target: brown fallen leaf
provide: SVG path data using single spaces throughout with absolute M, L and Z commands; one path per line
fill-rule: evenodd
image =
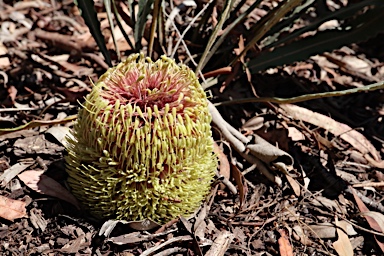
M 10 221 L 14 221 L 15 219 L 22 218 L 27 216 L 26 211 L 26 203 L 22 201 L 16 200 L 11 199 L 0 195 L 0 217 L 6 219 Z
M 219 159 L 219 170 L 220 174 L 224 176 L 225 178 L 230 179 L 230 165 L 228 161 L 227 157 L 220 148 L 215 141 L 214 146 L 214 151 L 218 157 Z
M 293 249 L 289 241 L 289 238 L 286 230 L 284 229 L 279 229 L 278 232 L 279 232 L 281 237 L 278 240 L 279 247 L 279 251 L 281 256 L 293 256 Z
M 333 243 L 334 248 L 338 254 L 340 256 L 353 256 L 353 248 L 348 236 L 344 230 L 346 230 L 346 226 L 341 222 L 339 222 L 337 216 L 335 222 L 335 223 L 338 228 L 335 230 L 337 230 L 338 240 Z
M 371 228 L 379 232 L 383 232 L 379 224 L 374 217 L 377 217 L 369 213 L 370 211 L 363 202 L 358 196 L 355 190 L 351 187 L 348 188 L 352 191 L 355 200 L 361 213 L 364 213 L 363 217 L 364 216 Z M 383 252 L 384 252 L 384 243 L 380 242 L 375 235 L 375 239 L 377 243 Z
M 37 192 L 43 194 L 55 197 L 73 204 L 76 208 L 80 209 L 80 205 L 76 198 L 66 189 L 53 179 L 43 174 L 45 172 L 43 171 L 28 170 L 18 175 L 19 179 L 25 183 L 28 187 Z
M 31 164 L 20 163 L 16 163 L 11 167 L 5 170 L 1 176 L 0 177 L 0 182 L 1 186 L 5 186 L 6 185 L 16 176 L 21 172 L 28 168 Z
M 288 174 L 285 174 L 285 176 L 289 184 L 294 192 L 296 196 L 300 196 L 301 192 L 301 187 L 299 183 L 293 178 Z
M 280 107 L 284 110 L 285 114 L 295 119 L 304 121 L 312 124 L 327 130 L 336 136 L 340 136 L 344 140 L 349 143 L 356 149 L 362 153 L 366 159 L 376 166 L 380 166 L 383 161 L 380 156 L 380 154 L 367 138 L 357 131 L 353 129 L 347 125 L 336 121 L 329 117 L 319 113 L 314 112 L 305 108 L 290 104 L 281 104 Z
M 6 68 L 8 68 L 11 64 L 9 58 L 7 57 L 8 51 L 7 47 L 2 44 L 4 43 L 0 43 L 0 56 L 4 56 L 5 57 L 0 57 L 0 68 L 4 70 L 6 70 Z
M 9 98 L 10 98 L 13 105 L 15 103 L 15 101 L 17 94 L 18 91 L 17 90 L 14 86 L 10 86 L 8 89 Z
M 243 175 L 241 172 L 235 165 L 231 164 L 232 168 L 231 167 L 232 173 L 232 175 L 235 180 L 238 187 L 239 192 L 239 196 L 240 204 L 239 211 L 241 211 L 247 196 L 248 188 Z
M 355 190 L 351 187 L 348 188 L 353 192 L 353 195 L 356 202 L 361 213 L 365 213 L 370 211 L 365 205 L 361 199 L 358 196 Z M 378 223 L 371 217 L 367 215 L 363 216 L 365 217 L 370 227 L 379 232 L 383 232 L 382 231 Z

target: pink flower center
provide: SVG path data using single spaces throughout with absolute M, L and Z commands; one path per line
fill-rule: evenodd
M 165 104 L 169 104 L 171 108 L 182 105 L 184 107 L 195 105 L 191 102 L 185 100 L 185 96 L 190 96 L 191 93 L 188 87 L 188 80 L 185 73 L 180 72 L 172 73 L 165 68 L 156 70 L 146 67 L 144 71 L 137 68 L 133 68 L 129 70 L 124 74 L 118 69 L 114 70 L 104 81 L 107 86 L 103 89 L 102 97 L 107 100 L 108 100 L 110 105 L 114 105 L 117 100 L 119 100 L 121 105 L 134 104 L 139 107 L 144 112 L 146 112 L 147 107 L 153 108 L 156 104 L 159 110 L 164 109 Z

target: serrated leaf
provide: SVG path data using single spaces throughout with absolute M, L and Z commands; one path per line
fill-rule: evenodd
M 297 38 L 301 35 L 307 32 L 316 30 L 319 26 L 325 22 L 333 19 L 342 20 L 352 17 L 356 12 L 370 5 L 382 5 L 384 1 L 378 0 L 367 0 L 369 1 L 358 2 L 360 3 L 351 4 L 336 11 L 329 13 L 325 15 L 320 15 L 309 24 L 305 26 L 290 33 L 283 38 L 279 39 L 278 41 L 274 41 L 274 39 L 278 38 L 282 32 L 286 31 L 293 24 L 293 20 L 290 19 L 284 20 L 271 29 L 277 34 L 266 38 L 262 44 L 268 48 L 276 47 L 285 43 L 293 40 Z M 276 32 L 278 28 L 281 31 Z M 271 34 L 271 30 L 267 33 Z M 302 5 L 297 8 L 303 7 Z M 288 22 L 291 21 L 291 24 Z
M 106 62 L 109 66 L 112 66 L 111 58 L 109 53 L 106 47 L 104 36 L 102 34 L 99 20 L 98 20 L 96 12 L 94 8 L 94 4 L 93 0 L 77 0 L 75 2 L 80 10 L 82 16 L 91 33 L 104 57 Z
M 381 21 L 381 14 L 384 8 L 380 8 L 363 14 L 360 18 L 361 23 L 343 30 L 335 30 L 319 32 L 315 35 L 287 45 L 277 48 L 274 51 L 261 53 L 257 58 L 250 60 L 247 65 L 251 72 L 254 73 L 272 67 L 279 66 L 297 61 L 308 59 L 311 56 L 320 53 L 338 48 L 344 45 L 365 40 L 370 37 L 375 35 L 379 32 L 384 30 L 384 27 Z
M 115 48 L 116 53 L 119 61 L 120 61 L 120 53 L 116 39 L 116 37 L 114 31 L 114 26 L 112 16 L 112 9 L 111 0 L 104 0 L 104 3 L 107 15 L 108 21 L 110 26 L 111 32 L 112 37 Z
M 148 19 L 148 16 L 152 9 L 152 5 L 154 1 L 154 0 L 145 1 L 143 0 L 139 0 L 139 9 L 137 17 L 137 21 L 135 24 L 134 32 L 135 44 L 135 49 L 140 51 L 141 47 L 141 41 L 144 33 L 145 27 L 145 25 Z

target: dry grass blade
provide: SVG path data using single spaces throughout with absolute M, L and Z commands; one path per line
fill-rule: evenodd
M 104 0 L 104 3 L 106 11 L 109 24 L 113 41 L 115 48 L 115 49 L 118 59 L 119 62 L 121 58 L 120 53 L 116 39 L 116 38 L 114 30 L 114 25 L 112 15 L 112 10 L 111 1 L 113 0 Z
M 224 24 L 224 23 L 228 17 L 229 13 L 232 8 L 235 1 L 233 0 L 227 0 L 225 3 L 225 7 L 223 12 L 220 17 L 220 19 L 217 25 L 213 31 L 205 48 L 201 58 L 197 67 L 195 73 L 198 74 L 203 70 L 208 61 L 207 57 L 212 46 L 216 40 L 219 32 L 222 28 Z
M 18 127 L 12 128 L 8 128 L 0 129 L 0 135 L 6 134 L 23 130 L 42 126 L 47 125 L 63 124 L 76 120 L 77 116 L 78 115 L 71 115 L 73 116 L 69 116 L 64 119 L 60 120 L 43 121 L 41 120 L 34 120 Z
M 106 63 L 110 66 L 112 66 L 111 58 L 108 51 L 106 47 L 105 40 L 101 32 L 100 25 L 100 23 L 97 17 L 96 13 L 94 9 L 94 5 L 93 1 L 89 0 L 78 0 L 77 3 L 78 6 L 81 11 L 81 14 L 84 19 L 84 20 L 89 28 L 92 35 L 96 41 L 105 59 Z
M 148 50 L 148 56 L 152 58 L 154 41 L 155 39 L 156 29 L 159 23 L 159 25 L 161 24 L 157 21 L 159 21 L 161 13 L 160 8 L 161 10 L 161 0 L 155 0 L 154 3 L 153 11 L 151 28 L 150 33 L 149 43 Z M 159 28 L 158 33 L 160 30 Z
M 219 48 L 226 38 L 228 34 L 246 18 L 262 1 L 263 0 L 258 0 L 250 6 L 245 12 L 240 15 L 239 16 L 234 22 L 230 23 L 223 33 L 220 37 L 212 47 L 207 56 L 205 62 L 206 63 L 209 61 Z
M 135 43 L 135 50 L 139 51 L 140 50 L 142 49 L 141 41 L 144 34 L 145 26 L 145 25 L 148 20 L 148 16 L 151 11 L 151 7 L 154 1 L 154 0 L 145 1 L 143 0 L 139 0 L 139 11 L 137 16 L 137 20 L 135 23 L 134 33 Z

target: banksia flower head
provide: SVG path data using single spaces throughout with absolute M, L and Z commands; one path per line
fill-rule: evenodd
M 133 54 L 126 61 L 107 71 L 100 79 L 86 98 L 83 108 L 79 111 L 78 120 L 68 141 L 67 171 L 69 175 L 68 182 L 74 195 L 97 217 L 113 217 L 118 219 L 135 220 L 150 219 L 163 223 L 180 215 L 188 215 L 196 209 L 209 191 L 217 164 L 217 160 L 213 152 L 213 143 L 210 127 L 211 117 L 208 110 L 206 96 L 194 73 L 184 65 L 178 65 L 172 60 L 165 57 L 155 62 L 138 54 Z

